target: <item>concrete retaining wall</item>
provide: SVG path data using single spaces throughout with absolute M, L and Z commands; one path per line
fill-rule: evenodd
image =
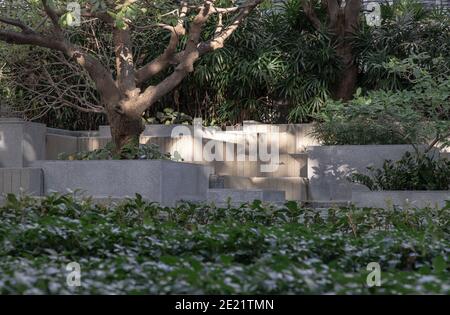
M 405 207 L 415 207 L 419 208 L 428 207 L 435 207 L 442 208 L 446 205 L 446 200 L 450 201 L 450 190 L 448 191 L 381 191 L 359 192 L 353 192 L 352 197 L 352 201 L 356 206 L 365 207 L 390 208 L 394 206 Z
M 112 140 L 108 137 L 79 137 L 78 140 L 77 144 L 77 148 L 78 152 L 87 151 L 92 151 L 97 149 L 102 148 L 108 143 Z
M 322 202 L 335 201 L 351 201 L 353 191 L 369 191 L 365 187 L 349 183 L 346 178 L 353 171 L 365 172 L 368 165 L 380 167 L 385 159 L 397 160 L 412 147 L 405 145 L 334 146 L 318 146 L 318 142 L 310 134 L 313 124 L 291 124 L 269 125 L 246 121 L 243 125 L 224 131 L 218 129 L 200 128 L 200 132 L 203 137 L 203 143 L 197 143 L 194 137 L 194 126 L 181 126 L 192 134 L 171 138 L 173 129 L 182 125 L 147 125 L 140 139 L 141 143 L 154 143 L 159 145 L 161 151 L 173 154 L 177 151 L 184 160 L 200 167 L 207 167 L 212 172 L 223 177 L 223 188 L 242 189 L 263 189 L 284 191 L 288 200 L 296 200 Z M 49 128 L 41 124 L 30 123 L 15 119 L 0 119 L 0 168 L 19 168 L 43 163 L 32 164 L 34 160 L 55 160 L 60 153 L 73 153 L 83 151 L 91 151 L 105 146 L 111 139 L 109 126 L 101 126 L 98 131 L 71 131 Z M 57 179 L 56 165 L 44 171 L 45 175 L 46 189 L 83 188 L 104 196 L 132 195 L 136 192 L 147 195 L 156 200 L 165 200 L 162 191 L 153 193 L 148 190 L 152 184 L 145 179 L 146 172 L 152 176 L 158 174 L 143 166 L 144 174 L 138 174 L 141 167 L 124 167 L 106 166 L 102 164 L 78 164 L 70 162 L 72 166 L 58 166 L 64 179 Z M 247 154 L 244 161 L 237 158 L 237 142 L 244 140 L 245 146 L 244 151 L 248 154 L 250 144 L 259 143 L 262 133 L 268 135 L 269 152 L 277 140 L 279 145 L 279 161 L 275 172 L 264 172 L 262 166 L 269 163 L 260 161 L 249 161 Z M 212 139 L 218 142 L 216 149 L 227 155 L 227 145 L 232 144 L 234 158 L 231 160 L 207 162 L 201 153 L 206 143 Z M 196 176 L 177 169 L 173 171 L 173 178 L 164 178 L 161 185 L 175 179 L 171 185 L 176 185 L 182 176 L 194 176 L 193 182 L 181 180 L 184 184 L 191 185 L 196 182 Z M 100 182 L 107 183 L 114 188 L 103 191 L 92 178 L 96 176 L 100 177 Z M 136 178 L 142 178 L 142 190 L 129 179 L 131 173 Z M 81 163 L 122 163 L 126 161 L 80 161 Z M 17 180 L 12 181 L 10 176 L 6 181 L 11 183 L 8 192 L 17 188 Z M 192 195 L 195 200 L 197 194 L 181 190 L 180 194 Z M 128 161 L 126 163 L 150 163 L 153 161 Z M 246 138 L 248 133 L 255 134 L 254 138 Z M 82 174 L 86 179 L 81 180 L 78 174 Z M 173 189 L 168 187 L 169 194 L 173 193 Z M 51 177 L 47 182 L 47 173 Z
M 22 191 L 25 193 L 32 195 L 42 195 L 43 191 L 43 177 L 42 170 L 38 168 L 0 168 L 0 195 L 9 193 L 18 194 Z
M 274 141 L 278 142 L 279 161 L 250 161 L 248 155 L 251 140 L 240 131 L 203 131 L 203 144 L 197 143 L 193 136 L 182 136 L 173 138 L 164 136 L 170 135 L 171 126 L 162 126 L 150 128 L 156 132 L 150 137 L 145 135 L 141 137 L 141 143 L 152 143 L 158 145 L 162 152 L 167 152 L 173 155 L 177 151 L 185 161 L 210 165 L 215 168 L 215 173 L 219 175 L 244 176 L 251 177 L 307 177 L 307 155 L 303 152 L 304 148 L 301 144 L 307 136 L 310 125 L 292 125 L 278 125 L 274 126 L 260 129 L 261 125 L 256 125 L 254 131 L 255 133 L 269 130 L 268 141 L 269 145 L 268 152 L 272 152 Z M 202 155 L 202 151 L 206 143 L 212 140 L 216 142 L 215 146 L 218 151 L 223 152 L 223 160 L 220 159 L 209 162 Z M 243 144 L 246 155 L 245 162 L 237 157 L 238 147 L 236 142 Z M 266 172 L 262 166 L 271 164 L 276 165 L 273 172 Z M 253 141 L 257 144 L 260 140 L 261 134 L 255 134 Z M 230 146 L 233 151 L 233 159 L 228 158 L 228 149 Z M 269 133 L 277 129 L 281 132 L 279 133 Z
M 32 161 L 46 158 L 45 157 L 45 147 L 46 125 L 28 122 L 13 118 L 2 118 L 0 121 L 0 168 L 13 167 L 20 167 L 29 166 Z
M 56 134 L 47 134 L 46 141 L 46 159 L 51 160 L 56 160 L 59 154 L 64 153 L 72 154 L 78 152 L 78 138 L 73 136 L 64 135 Z
M 85 136 L 81 137 L 52 133 L 48 133 L 46 137 L 46 160 L 56 160 L 61 153 L 68 153 L 70 154 L 83 151 L 92 151 L 104 147 L 107 143 L 111 141 L 111 138 L 105 137 L 89 137 Z
M 194 164 L 159 160 L 139 161 L 123 161 L 115 160 L 113 161 L 36 161 L 33 166 L 42 168 L 45 180 L 44 189 L 45 194 L 55 191 L 62 192 L 79 189 L 97 198 L 134 196 L 137 192 L 145 198 L 166 205 L 171 205 L 180 200 L 205 201 L 209 182 L 209 176 L 212 172 L 210 167 Z
M 214 130 L 210 128 L 199 128 L 203 138 L 223 141 L 228 142 L 233 142 L 233 138 L 243 132 L 264 133 L 280 133 L 280 153 L 296 153 L 304 151 L 307 146 L 319 145 L 320 143 L 310 134 L 313 128 L 313 124 L 279 124 L 273 125 L 257 123 L 247 123 L 245 121 L 243 126 L 238 126 L 226 131 L 218 130 Z M 194 133 L 194 127 L 191 125 L 146 125 L 144 132 L 142 133 L 141 140 L 149 140 L 149 138 L 170 138 L 174 128 L 179 127 L 187 128 L 192 136 Z M 99 137 L 111 137 L 110 126 L 99 126 Z
M 308 199 L 307 194 L 307 179 L 298 177 L 279 177 L 275 178 L 263 177 L 254 177 L 232 176 L 219 176 L 218 181 L 220 182 L 213 186 L 218 188 L 239 189 L 243 189 L 241 190 L 250 189 L 275 190 L 285 192 L 285 198 L 288 200 L 304 201 Z

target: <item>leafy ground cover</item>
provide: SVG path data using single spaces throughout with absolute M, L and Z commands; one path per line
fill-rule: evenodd
M 321 213 L 317 210 L 303 208 L 291 201 L 280 207 L 265 205 L 258 201 L 238 207 L 218 207 L 185 203 L 173 208 L 165 208 L 153 203 L 145 202 L 139 195 L 115 205 L 95 205 L 88 199 L 81 200 L 71 195 L 55 195 L 39 200 L 9 195 L 4 206 L 0 207 L 0 293 L 55 294 L 114 294 L 118 293 L 139 294 L 189 293 L 194 294 L 249 294 L 330 293 L 345 294 L 450 293 L 449 261 L 450 257 L 450 203 L 445 209 L 360 209 L 352 208 L 330 209 Z M 81 268 L 81 287 L 69 287 L 66 282 L 68 272 L 65 267 L 71 262 L 78 262 Z M 369 288 L 366 282 L 369 272 L 366 267 L 372 261 L 381 265 L 381 286 Z

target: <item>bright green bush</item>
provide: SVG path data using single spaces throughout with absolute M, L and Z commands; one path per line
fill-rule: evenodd
M 376 89 L 391 90 L 398 90 L 410 88 L 412 83 L 403 76 L 391 71 L 382 66 L 393 58 L 403 60 L 412 55 L 428 54 L 432 58 L 420 60 L 420 67 L 429 67 L 433 76 L 438 76 L 448 72 L 450 61 L 450 15 L 448 11 L 426 9 L 420 1 L 410 0 L 395 1 L 392 6 L 381 3 L 382 23 L 380 27 L 369 27 L 365 23 L 353 41 L 360 66 L 360 75 L 359 86 L 368 90 Z M 432 61 L 433 58 L 443 58 L 444 67 L 434 65 Z
M 450 78 L 445 74 L 436 76 L 431 73 L 429 68 L 425 68 L 421 65 L 421 61 L 426 60 L 445 69 L 446 65 L 440 58 L 432 59 L 427 54 L 412 56 L 403 60 L 393 59 L 388 63 L 383 64 L 384 68 L 402 78 L 409 80 L 413 86 L 409 89 L 397 90 L 384 90 L 368 91 L 366 95 L 362 95 L 360 88 L 354 99 L 346 103 L 338 101 L 328 100 L 322 112 L 316 115 L 318 121 L 315 125 L 313 135 L 326 145 L 338 145 L 353 144 L 357 145 L 372 144 L 430 144 L 437 139 L 443 146 L 450 136 Z
M 170 159 L 175 160 L 182 160 L 177 151 L 173 158 L 170 153 L 161 153 L 158 145 L 154 144 L 144 144 L 134 145 L 134 143 L 127 144 L 122 147 L 120 152 L 115 151 L 113 142 L 109 142 L 105 147 L 91 151 L 80 152 L 72 154 L 63 153 L 58 156 L 58 159 L 63 160 L 112 160 L 116 159 L 137 160 L 166 160 Z
M 443 209 L 330 209 L 323 218 L 317 211 L 300 207 L 294 201 L 278 207 L 265 205 L 258 201 L 237 207 L 219 207 L 182 203 L 173 209 L 146 202 L 139 196 L 111 206 L 94 205 L 88 200 L 80 201 L 69 195 L 51 195 L 40 200 L 20 199 L 10 194 L 0 212 L 0 293 L 57 294 L 115 294 L 124 293 L 163 294 L 167 293 L 214 294 L 336 293 L 340 294 L 429 293 L 448 294 L 450 278 L 448 250 L 450 246 L 450 205 Z M 66 286 L 66 264 L 76 261 L 81 265 L 81 287 Z M 381 287 L 368 288 L 366 284 L 367 266 L 371 262 L 378 262 L 381 267 Z
M 167 125 L 176 124 L 191 124 L 193 120 L 191 116 L 175 111 L 171 108 L 166 108 L 161 112 L 157 112 L 155 117 L 151 117 L 147 119 L 146 118 L 146 123 L 153 124 L 163 124 Z
M 362 184 L 366 186 L 371 190 L 450 190 L 450 160 L 446 159 L 435 159 L 431 154 L 415 153 L 407 152 L 400 160 L 396 161 L 386 160 L 380 169 L 375 169 L 372 167 L 368 167 L 370 174 L 368 175 L 357 173 L 351 175 L 351 181 Z

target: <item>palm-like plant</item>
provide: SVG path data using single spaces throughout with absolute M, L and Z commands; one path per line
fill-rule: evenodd
M 252 119 L 267 122 L 303 122 L 312 120 L 316 114 L 320 112 L 330 95 L 331 84 L 336 80 L 341 64 L 335 53 L 334 44 L 328 33 L 312 28 L 301 8 L 301 0 L 284 0 L 275 7 L 265 6 L 256 11 L 229 40 L 226 47 L 202 58 L 198 63 L 194 72 L 172 93 L 161 99 L 145 116 L 152 117 L 165 108 L 170 107 L 194 117 L 202 117 L 211 124 L 234 124 L 246 119 Z M 430 57 L 419 62 L 432 74 L 440 74 L 446 68 L 435 65 L 429 61 L 441 57 L 441 64 L 450 64 L 450 18 L 447 12 L 424 10 L 422 5 L 409 1 L 401 1 L 391 6 L 382 6 L 383 24 L 379 27 L 370 27 L 363 24 L 358 34 L 352 39 L 359 68 L 359 85 L 364 92 L 378 89 L 399 90 L 411 87 L 411 83 L 394 72 L 390 72 L 382 65 L 394 57 L 401 60 L 413 54 L 427 53 Z M 0 90 L 4 99 L 9 98 L 13 106 L 20 104 L 28 108 L 32 104 L 37 107 L 55 100 L 53 96 L 36 98 L 35 87 L 29 85 L 30 78 L 34 78 L 36 87 L 48 80 L 43 69 L 32 69 L 29 65 L 39 58 L 47 60 L 45 66 L 56 83 L 68 70 L 65 65 L 50 66 L 58 62 L 58 58 L 38 49 L 27 50 L 21 47 L 20 53 L 9 48 L 3 52 L 0 46 L 0 53 L 4 60 L 9 60 L 10 69 L 4 69 L 3 73 L 15 73 L 16 68 L 27 68 L 26 75 L 0 80 Z M 138 65 L 143 65 L 157 56 L 164 50 L 169 34 L 158 29 L 147 29 L 135 33 L 135 59 Z M 83 24 L 82 28 L 73 28 L 71 35 L 73 41 L 100 54 L 104 63 L 113 62 L 113 51 L 107 48 L 111 40 L 99 25 L 93 31 L 90 24 Z M 70 108 L 56 106 L 56 111 L 40 120 L 52 125 L 82 129 L 92 128 L 105 121 L 100 115 L 80 113 Z M 84 82 L 82 102 L 95 102 L 95 94 L 88 79 L 76 78 Z M 206 27 L 205 36 L 213 32 L 216 21 L 212 20 Z M 163 72 L 154 78 L 156 83 L 168 73 Z M 29 118 L 35 116 L 36 110 L 26 112 Z M 179 42 L 179 49 L 183 48 L 186 42 L 185 38 Z M 318 10 L 319 19 L 325 18 L 325 12 Z M 73 97 L 66 100 L 76 104 L 80 101 Z M 92 119 L 86 120 L 86 114 Z

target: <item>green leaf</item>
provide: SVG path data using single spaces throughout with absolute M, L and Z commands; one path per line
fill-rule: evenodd
M 174 256 L 161 256 L 160 259 L 160 261 L 168 265 L 174 265 L 178 262 L 178 258 Z
M 72 14 L 73 13 L 68 12 L 66 15 L 66 25 L 70 26 L 71 25 L 72 25 L 74 18 Z
M 447 268 L 447 264 L 443 256 L 436 256 L 433 260 L 432 262 L 435 272 L 439 273 L 444 272 Z
M 19 204 L 19 200 L 17 198 L 15 194 L 8 193 L 6 198 L 7 200 L 8 206 L 12 206 L 14 207 Z

